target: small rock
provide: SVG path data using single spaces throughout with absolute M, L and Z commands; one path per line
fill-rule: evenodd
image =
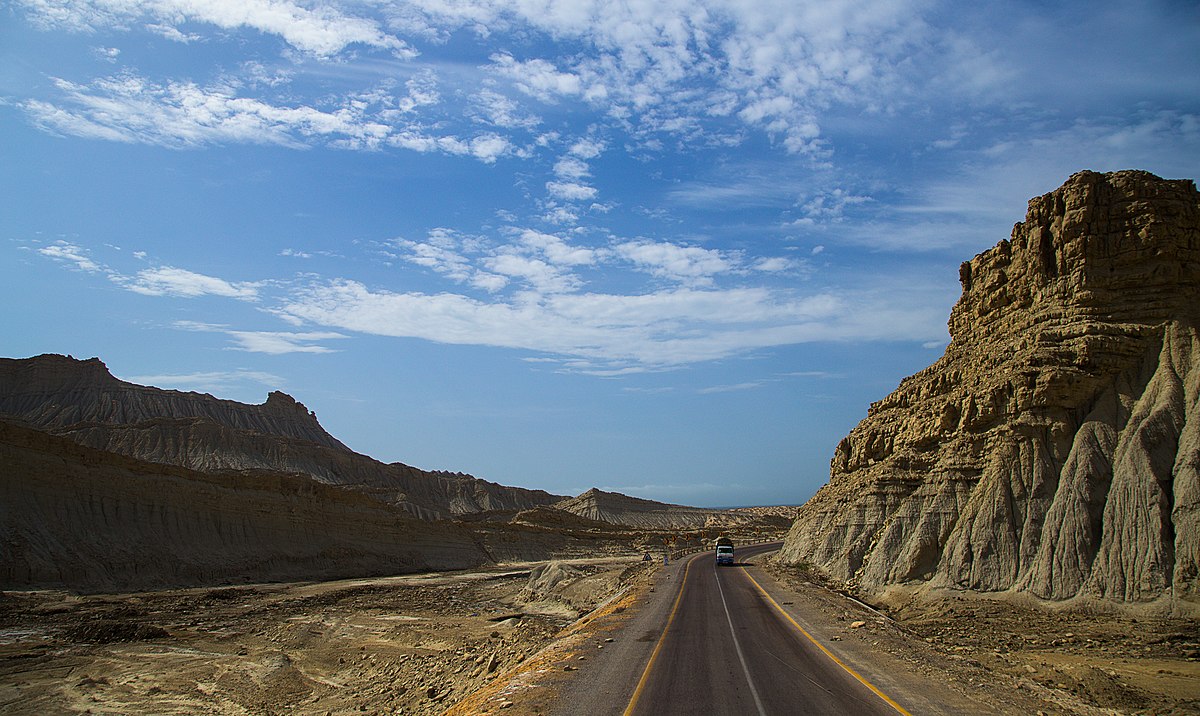
M 865 626 L 867 622 L 860 620 L 853 622 L 849 625 L 851 629 L 857 629 Z

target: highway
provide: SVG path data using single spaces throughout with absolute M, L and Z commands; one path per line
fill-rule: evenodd
M 905 709 L 820 647 L 773 602 L 741 565 L 716 568 L 712 555 L 702 554 L 688 562 L 664 628 L 624 710 L 626 716 L 664 716 L 672 714 L 726 714 L 772 716 L 812 714 L 853 714 L 858 716 L 907 714 Z M 774 545 L 744 548 L 737 553 L 739 561 L 778 548 Z

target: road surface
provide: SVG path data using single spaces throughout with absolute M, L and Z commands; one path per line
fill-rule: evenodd
M 739 565 L 716 568 L 711 556 L 703 553 L 689 563 L 665 629 L 626 708 L 627 716 L 664 716 L 670 714 L 729 714 L 767 716 L 814 714 L 842 714 L 892 716 L 907 713 L 899 704 L 823 650 L 764 593 L 739 561 L 778 546 L 744 548 L 738 552 Z

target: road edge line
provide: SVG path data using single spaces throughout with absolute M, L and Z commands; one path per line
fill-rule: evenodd
M 680 583 L 679 591 L 661 635 L 649 659 L 641 677 L 629 702 L 622 716 L 628 716 L 632 715 L 646 685 L 653 666 L 673 623 L 687 584 L 686 579 L 691 566 L 696 557 L 692 557 L 686 564 Z
M 897 711 L 905 716 L 912 716 L 909 712 L 864 677 L 842 661 L 827 648 L 819 642 L 792 617 L 758 582 L 747 569 L 741 570 L 746 576 L 769 602 L 777 610 L 806 638 L 845 671 L 878 696 Z

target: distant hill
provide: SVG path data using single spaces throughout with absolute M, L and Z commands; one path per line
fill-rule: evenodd
M 685 530 L 755 528 L 782 530 L 790 524 L 795 508 L 747 508 L 727 510 L 690 507 L 657 502 L 593 488 L 576 497 L 564 500 L 553 505 L 555 509 L 569 512 L 592 521 L 648 530 Z
M 285 393 L 272 392 L 262 405 L 250 405 L 193 392 L 182 392 L 137 385 L 114 378 L 100 359 L 78 360 L 62 355 L 44 355 L 26 359 L 0 359 L 0 415 L 85 445 L 142 460 L 207 472 L 227 470 L 268 470 L 305 474 L 322 483 L 353 488 L 428 520 L 488 510 L 518 510 L 556 503 L 564 496 L 514 487 L 508 487 L 459 473 L 427 471 L 399 463 L 386 464 L 352 451 L 324 430 L 313 413 Z

